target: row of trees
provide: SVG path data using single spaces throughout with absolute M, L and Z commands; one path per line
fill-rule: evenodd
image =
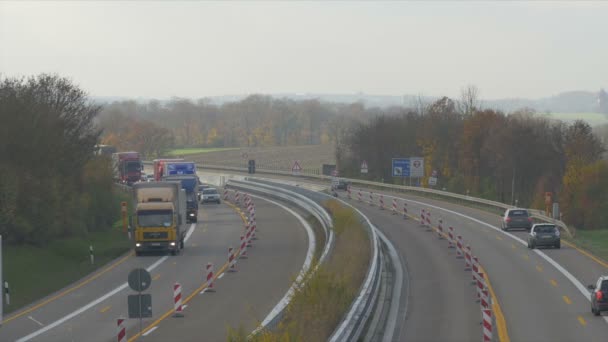
M 42 245 L 54 238 L 86 234 L 87 231 L 105 229 L 115 221 L 118 212 L 112 188 L 111 170 L 107 159 L 93 159 L 93 150 L 101 133 L 93 121 L 100 110 L 99 106 L 91 104 L 84 92 L 68 80 L 52 75 L 41 75 L 27 79 L 19 78 L 0 78 L 0 170 L 0 234 L 11 243 L 26 243 Z
M 375 179 L 391 180 L 391 159 L 395 157 L 422 156 L 426 162 L 424 183 L 435 169 L 440 179 L 437 187 L 460 193 L 465 193 L 507 203 L 518 201 L 518 205 L 544 208 L 544 192 L 557 194 L 565 219 L 579 227 L 602 227 L 608 223 L 608 165 L 601 158 L 604 151 L 603 145 L 585 122 L 579 121 L 569 124 L 540 117 L 529 111 L 524 110 L 508 115 L 494 110 L 479 110 L 472 106 L 466 106 L 467 110 L 462 110 L 462 106 L 448 98 L 444 98 L 419 111 L 403 110 L 395 115 L 380 115 L 369 122 L 361 124 L 351 131 L 343 142 L 337 146 L 337 159 L 342 172 L 351 176 L 359 176 L 359 165 L 365 159 L 370 167 L 368 177 Z
M 146 103 L 138 103 L 134 101 L 115 102 L 104 108 L 99 117 L 99 126 L 104 129 L 104 142 L 117 145 L 123 149 L 136 149 L 142 151 L 149 145 L 142 143 L 144 136 L 152 137 L 151 130 L 157 136 L 151 139 L 157 146 L 146 152 L 155 155 L 160 151 L 174 145 L 182 147 L 243 147 L 318 144 L 334 142 L 338 139 L 344 127 L 352 121 L 359 121 L 369 115 L 362 104 L 343 105 L 324 103 L 317 100 L 308 100 L 298 101 L 287 99 L 274 99 L 270 96 L 252 95 L 240 101 L 228 103 L 218 106 L 203 100 L 196 102 L 185 99 L 174 99 L 165 103 L 153 100 Z

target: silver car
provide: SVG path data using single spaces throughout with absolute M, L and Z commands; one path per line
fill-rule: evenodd
M 201 203 L 215 202 L 216 203 L 220 204 L 221 202 L 220 195 L 217 190 L 218 189 L 212 188 L 206 188 L 202 190 L 202 194 Z
M 542 223 L 544 224 L 536 224 L 531 228 L 530 233 L 528 239 L 528 248 L 532 249 L 538 247 L 554 247 L 559 249 L 561 246 L 561 242 L 559 228 L 552 224 Z

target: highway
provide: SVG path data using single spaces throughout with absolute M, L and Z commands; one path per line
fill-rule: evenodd
M 182 341 L 200 341 L 201 331 L 207 337 L 203 340 L 225 340 L 228 325 L 252 331 L 282 297 L 301 268 L 306 255 L 307 239 L 305 230 L 293 214 L 258 198 L 255 202 L 259 238 L 248 251 L 249 258 L 238 260 L 237 272 L 224 274 L 216 283 L 216 292 L 200 294 L 198 290 L 204 283 L 204 268 L 209 261 L 215 265 L 216 272 L 227 262 L 229 246 L 238 247 L 240 236 L 243 232 L 243 217 L 228 203 L 203 205 L 199 213 L 199 224 L 191 224 L 185 250 L 178 256 L 150 255 L 136 258 L 130 253 L 93 275 L 6 317 L 0 332 L 0 341 L 116 341 L 116 318 L 127 316 L 127 295 L 135 293 L 126 284 L 128 272 L 136 268 L 148 268 L 154 281 L 146 292 L 152 294 L 154 317 L 142 320 L 142 327 L 147 334 L 138 338 L 142 340 L 166 341 L 171 339 Z M 183 318 L 170 317 L 173 306 L 173 284 L 177 281 L 181 283 L 183 296 L 187 303 Z M 136 340 L 139 330 L 139 319 L 126 319 L 128 341 Z
M 508 335 L 512 341 L 606 341 L 608 337 L 608 325 L 605 318 L 595 317 L 590 313 L 587 291 L 583 294 L 567 275 L 562 274 L 551 262 L 541 256 L 543 252 L 584 285 L 594 282 L 600 274 L 606 273 L 605 267 L 577 250 L 566 245 L 560 250 L 550 250 L 532 251 L 511 236 L 525 238 L 524 231 L 505 234 L 490 227 L 499 227 L 500 217 L 483 211 L 449 203 L 400 194 L 396 197 L 406 198 L 410 214 L 417 216 L 422 208 L 432 211 L 433 226 L 441 216 L 446 228 L 451 225 L 471 248 L 487 272 L 506 319 Z M 447 248 L 447 241 L 438 239 L 436 234 L 429 232 L 411 219 L 405 220 L 399 215 L 392 216 L 389 210 L 380 210 L 377 205 L 371 206 L 353 199 L 349 201 L 365 213 L 394 243 L 405 260 L 410 274 L 410 288 L 406 322 L 400 333 L 402 341 L 461 341 L 476 340 L 482 334 L 479 325 L 475 330 L 474 323 L 480 319 L 478 304 L 473 301 L 472 289 L 462 289 L 463 274 L 468 287 L 470 282 L 470 272 L 463 272 L 464 261 L 456 259 L 454 251 Z M 391 204 L 391 194 L 385 193 L 385 203 Z

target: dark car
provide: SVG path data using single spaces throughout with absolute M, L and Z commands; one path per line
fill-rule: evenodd
M 588 285 L 588 289 L 592 290 L 591 297 L 591 311 L 594 315 L 599 316 L 602 311 L 608 311 L 608 276 L 602 276 L 597 281 L 596 285 Z
M 531 229 L 533 222 L 532 218 L 529 213 L 527 209 L 507 209 L 503 217 L 502 224 L 502 230 L 516 229 L 516 228 L 528 230 Z
M 528 248 L 532 249 L 538 247 L 544 246 L 545 247 L 554 247 L 559 249 L 561 246 L 561 242 L 559 228 L 552 224 L 536 224 L 531 228 L 528 240 Z
M 335 187 L 337 188 L 335 189 L 347 190 L 351 183 L 351 182 L 344 179 L 339 179 Z

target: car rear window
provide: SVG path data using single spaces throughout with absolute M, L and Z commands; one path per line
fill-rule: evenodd
M 203 194 L 217 194 L 217 193 L 216 189 L 204 189 L 203 192 Z
M 555 226 L 551 226 L 547 225 L 548 226 L 537 226 L 535 229 L 536 232 L 539 233 L 551 233 L 555 232 L 556 227 Z
M 528 216 L 528 212 L 525 210 L 510 210 L 508 214 L 509 217 L 519 216 L 520 217 L 526 217 Z

